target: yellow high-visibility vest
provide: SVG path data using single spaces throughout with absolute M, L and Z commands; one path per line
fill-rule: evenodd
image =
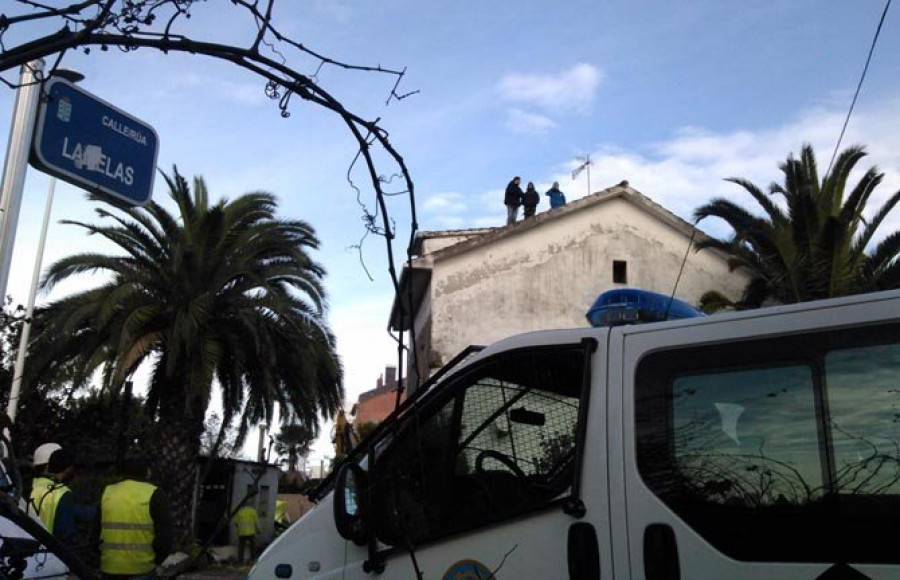
M 254 536 L 256 533 L 258 518 L 256 510 L 251 506 L 242 506 L 234 516 L 234 522 L 237 527 L 237 532 L 239 536 Z
M 154 532 L 154 524 L 150 511 L 151 498 L 157 487 L 149 483 L 132 480 L 126 480 L 116 484 L 107 486 L 103 493 L 101 503 L 101 572 L 109 574 L 137 575 L 148 573 L 155 569 Z
M 288 507 L 288 503 L 284 500 L 276 500 L 275 511 L 275 521 L 281 523 L 286 524 L 290 523 L 290 519 L 287 513 Z
M 30 496 L 29 509 L 33 514 L 37 515 L 44 524 L 49 532 L 53 533 L 57 508 L 62 497 L 64 495 L 70 491 L 68 487 L 52 479 L 45 477 L 36 477 L 32 484 L 32 491 Z

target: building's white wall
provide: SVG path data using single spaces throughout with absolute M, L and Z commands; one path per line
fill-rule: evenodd
M 444 363 L 467 345 L 475 343 L 486 344 L 517 333 L 542 329 L 586 325 L 585 312 L 600 293 L 617 286 L 612 281 L 613 260 L 626 260 L 628 284 L 619 286 L 637 287 L 666 294 L 671 293 L 690 237 L 623 198 L 615 198 L 594 206 L 571 212 L 524 231 L 454 256 L 435 256 L 431 284 L 432 348 Z M 718 290 L 734 298 L 738 297 L 746 282 L 745 274 L 729 271 L 724 257 L 709 251 L 697 252 L 691 251 L 676 296 L 694 305 L 707 290 Z
M 424 293 L 421 303 L 418 308 L 413 323 L 417 340 L 415 347 L 418 360 L 414 361 L 411 356 L 407 358 L 407 374 L 408 380 L 407 384 L 413 391 L 429 377 L 431 368 L 430 359 L 432 333 L 431 318 L 431 293 L 430 288 Z M 414 366 L 414 362 L 419 363 Z
M 261 532 L 256 535 L 257 548 L 270 543 L 274 538 L 274 513 L 278 490 L 278 472 L 277 468 L 270 466 L 265 468 L 266 472 L 260 479 L 258 483 L 260 493 L 248 500 L 249 504 L 256 508 L 259 519 L 259 525 Z M 253 470 L 258 469 L 257 465 L 238 462 L 235 466 L 232 491 L 232 510 L 242 501 L 247 492 L 247 486 L 253 484 L 255 477 Z M 237 544 L 236 530 L 233 522 L 229 522 L 230 532 L 229 538 L 232 544 Z

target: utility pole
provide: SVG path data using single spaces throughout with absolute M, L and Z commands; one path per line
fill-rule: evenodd
M 265 446 L 267 429 L 268 425 L 262 422 L 259 426 L 259 431 L 258 452 L 257 461 L 261 463 L 265 462 L 266 458 L 265 453 Z

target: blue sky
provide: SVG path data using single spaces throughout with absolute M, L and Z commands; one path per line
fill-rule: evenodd
M 557 178 L 571 200 L 587 193 L 584 176 L 573 182 L 569 175 L 577 155 L 593 155 L 592 189 L 596 191 L 624 180 L 684 218 L 713 195 L 745 199 L 721 178 L 742 175 L 764 185 L 778 178 L 777 163 L 807 140 L 815 145 L 825 170 L 884 4 L 871 0 L 774 0 L 763 3 L 727 1 L 470 1 L 452 2 L 314 0 L 283 2 L 275 15 L 282 31 L 329 56 L 354 63 L 409 69 L 401 88 L 421 93 L 384 107 L 393 78 L 325 67 L 318 76 L 324 87 L 366 118 L 379 117 L 407 162 L 417 187 L 420 228 L 427 230 L 502 225 L 505 216 L 501 190 L 515 173 L 544 189 Z M 66 56 L 65 64 L 86 74 L 82 87 L 155 126 L 161 141 L 159 167 L 203 175 L 214 195 L 229 196 L 260 188 L 277 194 L 285 215 L 310 221 L 324 242 L 317 257 L 329 271 L 330 316 L 346 369 L 349 400 L 371 387 L 385 365 L 397 360 L 385 330 L 391 298 L 382 240 L 368 237 L 361 254 L 375 281 L 369 280 L 353 247 L 364 234 L 359 208 L 344 175 L 356 149 L 338 118 L 295 99 L 287 120 L 263 94 L 263 83 L 248 72 L 211 59 L 143 50 L 129 54 L 96 51 Z M 866 143 L 871 154 L 865 165 L 877 163 L 888 175 L 871 207 L 900 188 L 900 10 L 890 12 L 844 144 Z M 48 177 L 30 170 L 9 286 L 17 300 L 25 301 Z M 249 38 L 246 18 L 222 1 L 199 4 L 184 31 L 216 41 Z M 44 263 L 96 244 L 75 227 L 54 224 Z M 92 219 L 93 208 L 77 189 L 59 186 L 53 219 Z M 391 209 L 400 229 L 399 253 L 402 257 L 408 217 L 403 199 L 393 198 Z M 14 94 L 0 89 L 0 134 L 7 134 Z M 295 68 L 312 74 L 315 64 L 287 55 Z M 724 233 L 719 224 L 703 223 L 705 231 Z M 896 213 L 883 231 L 900 228 Z

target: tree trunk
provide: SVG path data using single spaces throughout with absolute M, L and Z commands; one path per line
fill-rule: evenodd
M 202 416 L 198 419 L 184 416 L 184 409 L 164 409 L 160 413 L 161 421 L 157 423 L 151 450 L 151 463 L 155 480 L 168 495 L 172 511 L 173 529 L 175 549 L 188 552 L 193 542 L 193 532 L 194 500 L 196 493 L 197 460 L 199 456 L 201 434 L 203 430 Z

